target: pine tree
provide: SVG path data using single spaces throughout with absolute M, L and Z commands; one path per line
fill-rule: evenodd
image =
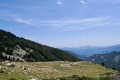
M 106 65 L 102 62 L 101 65 L 104 66 Z

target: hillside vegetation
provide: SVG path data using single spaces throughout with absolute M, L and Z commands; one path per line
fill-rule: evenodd
M 45 79 L 51 80 L 49 79 L 54 80 L 60 80 L 58 79 L 63 80 L 92 80 L 90 79 L 95 80 L 95 79 L 97 80 L 98 78 L 103 76 L 104 77 L 103 75 L 106 74 L 110 73 L 111 74 L 116 72 L 116 71 L 108 69 L 104 68 L 106 67 L 100 67 L 102 66 L 98 65 L 88 62 L 83 61 L 77 62 L 68 62 L 64 61 L 66 62 L 60 61 L 58 62 L 54 61 L 56 62 L 24 62 L 26 63 L 20 62 L 1 62 L 0 67 L 1 65 L 0 74 L 0 80 L 33 80 L 31 79 L 38 80 L 47 80 Z M 83 77 L 83 79 L 76 79 L 78 77 L 76 76 Z M 16 66 L 8 66 L 8 64 L 13 64 Z M 75 79 L 71 79 L 74 78 L 75 78 Z M 109 80 L 111 79 L 106 79 Z M 104 80 L 106 80 L 105 78 Z
M 76 57 L 71 54 L 69 54 L 69 53 L 59 49 L 54 48 L 44 45 L 38 43 L 22 38 L 18 37 L 13 34 L 12 33 L 1 30 L 0 31 L 0 60 L 3 61 L 7 60 L 12 61 L 23 61 L 21 62 L 28 61 L 37 61 L 35 62 L 42 61 L 61 61 L 59 60 L 64 61 L 79 61 L 80 59 Z
M 96 63 L 100 64 L 108 68 L 115 69 L 116 70 L 120 70 L 120 52 L 118 52 L 114 51 L 114 52 L 103 54 L 97 54 L 90 57 L 89 58 L 88 60 L 93 62 Z

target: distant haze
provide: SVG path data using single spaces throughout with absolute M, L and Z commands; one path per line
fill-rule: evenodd
M 101 47 L 91 46 L 87 46 L 76 48 L 72 47 L 74 48 L 60 48 L 66 51 L 69 51 L 73 53 L 73 54 L 77 54 L 78 56 L 81 55 L 87 56 L 91 56 L 95 54 L 101 54 L 110 53 L 114 51 L 120 51 L 120 45 L 115 45 L 111 46 Z

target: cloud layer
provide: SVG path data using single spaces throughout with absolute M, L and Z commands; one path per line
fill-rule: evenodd
M 91 18 L 79 19 L 69 19 L 53 20 L 40 20 L 26 19 L 21 17 L 15 16 L 12 16 L 12 18 L 8 19 L 18 23 L 27 25 L 37 27 L 48 27 L 48 29 L 52 29 L 58 31 L 69 31 L 76 30 L 87 29 L 97 27 L 105 27 L 106 25 L 106 27 L 110 26 L 108 27 L 112 26 L 116 26 L 120 25 L 120 18 L 106 17 L 95 17 Z

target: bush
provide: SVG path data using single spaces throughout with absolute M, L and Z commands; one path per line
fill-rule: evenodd
M 2 69 L 0 69 L 0 73 L 4 73 L 4 70 Z
M 14 78 L 9 78 L 11 79 L 7 79 L 10 80 L 18 80 Z

